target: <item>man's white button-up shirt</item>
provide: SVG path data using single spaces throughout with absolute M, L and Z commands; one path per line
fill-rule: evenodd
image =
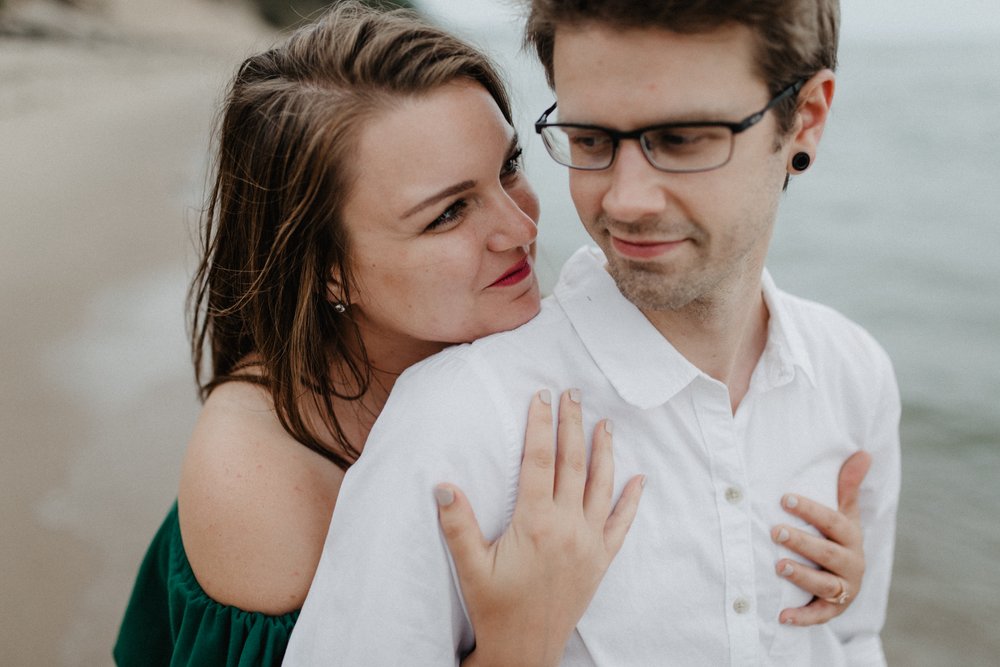
M 567 647 L 562 664 L 619 667 L 630 665 L 884 665 L 880 639 L 890 578 L 899 483 L 898 393 L 888 357 L 866 332 L 831 309 L 787 295 L 765 274 L 762 287 L 769 312 L 768 340 L 745 397 L 734 416 L 727 388 L 689 363 L 616 288 L 597 249 L 582 249 L 566 264 L 557 287 L 537 317 L 519 329 L 449 349 L 409 370 L 399 379 L 358 463 L 346 475 L 318 572 L 293 634 L 285 665 L 452 665 L 475 641 L 439 527 L 432 490 L 437 482 L 454 482 L 468 494 L 486 537 L 497 537 L 509 521 L 514 506 L 529 397 L 540 388 L 582 388 L 585 433 L 601 418 L 613 419 L 617 493 L 634 474 L 646 474 L 647 482 L 635 523 Z M 779 625 L 779 611 L 808 603 L 810 596 L 775 573 L 775 562 L 793 554 L 771 540 L 770 529 L 778 523 L 801 524 L 780 507 L 782 494 L 799 493 L 835 508 L 838 470 L 848 455 L 865 448 L 874 461 L 860 493 L 867 568 L 862 591 L 847 612 L 828 624 L 804 628 Z

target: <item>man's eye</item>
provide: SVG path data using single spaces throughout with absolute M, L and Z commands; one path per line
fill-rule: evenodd
M 677 127 L 660 130 L 655 130 L 644 133 L 642 138 L 648 150 L 663 152 L 673 152 L 699 150 L 714 147 L 716 143 L 729 141 L 729 134 L 726 128 L 709 127 Z
M 569 135 L 570 144 L 575 149 L 587 152 L 600 152 L 606 149 L 610 144 L 610 137 L 604 133 L 590 132 L 580 132 Z

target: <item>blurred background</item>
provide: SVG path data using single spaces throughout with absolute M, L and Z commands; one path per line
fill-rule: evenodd
M 7 665 L 105 665 L 139 560 L 175 495 L 180 461 L 198 406 L 187 353 L 183 304 L 187 280 L 195 265 L 193 240 L 205 185 L 210 132 L 222 89 L 243 57 L 272 43 L 288 26 L 325 3 L 320 0 L 0 0 L 0 432 L 0 663 Z M 1000 104 L 1000 8 L 995 1 L 842 0 L 844 19 L 838 87 L 832 119 L 815 167 L 792 183 L 782 210 L 769 265 L 780 286 L 834 306 L 870 329 L 894 358 L 903 397 L 903 482 L 895 575 L 884 638 L 891 665 L 996 665 L 1000 651 L 1000 266 L 1000 139 L 994 123 Z M 487 49 L 509 74 L 530 176 L 543 201 L 539 272 L 548 287 L 567 254 L 587 240 L 575 218 L 563 170 L 546 158 L 529 125 L 552 100 L 539 68 L 519 47 L 521 22 L 514 0 L 413 0 L 419 9 Z

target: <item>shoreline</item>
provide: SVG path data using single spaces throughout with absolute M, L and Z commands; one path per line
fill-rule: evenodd
M 0 256 L 3 355 L 0 412 L 3 458 L 0 480 L 8 501 L 1 505 L 0 565 L 7 602 L 2 612 L 5 660 L 18 665 L 111 665 L 111 647 L 143 552 L 175 495 L 180 462 L 198 407 L 188 359 L 183 308 L 197 209 L 203 194 L 210 130 L 223 87 L 244 55 L 273 34 L 233 3 L 122 1 L 109 4 L 106 28 L 55 29 L 56 38 L 0 37 L 0 143 L 0 188 L 5 220 Z M 37 21 L 66 21 L 73 12 L 55 10 Z

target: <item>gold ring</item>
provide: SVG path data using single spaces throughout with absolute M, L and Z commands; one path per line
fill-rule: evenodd
M 842 578 L 838 577 L 840 584 L 840 589 L 835 595 L 827 598 L 821 598 L 825 601 L 832 604 L 840 605 L 844 605 L 850 597 L 850 595 L 846 583 Z

